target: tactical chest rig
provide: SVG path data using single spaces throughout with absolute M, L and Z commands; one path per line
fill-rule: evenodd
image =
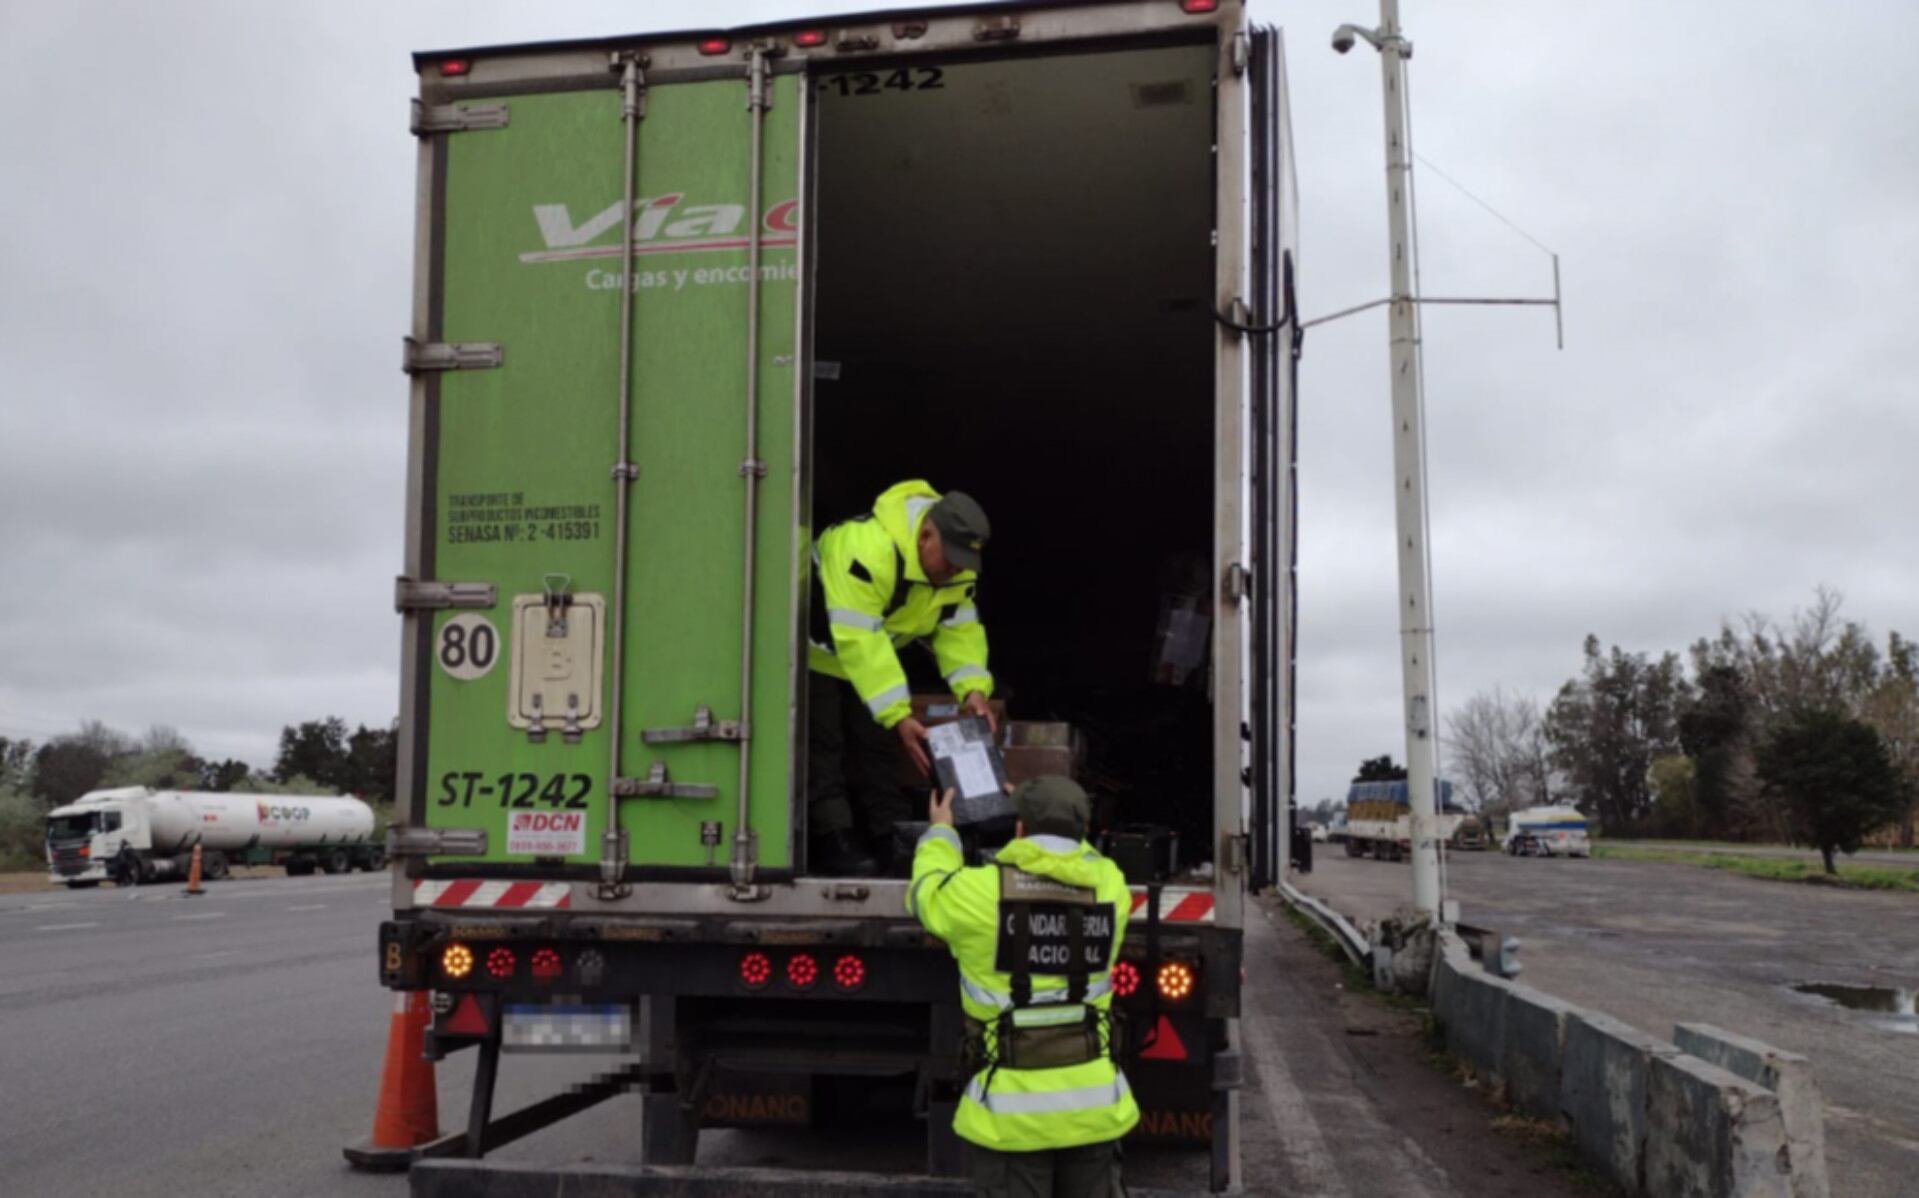
M 1091 976 L 1108 972 L 1114 942 L 1116 914 L 1113 904 L 1101 902 L 1093 889 L 1076 887 L 1001 864 L 995 971 L 1010 975 L 1012 1005 L 990 1025 L 967 1017 L 968 1055 L 981 1068 L 1045 1069 L 1071 1067 L 1116 1054 L 1118 1044 L 1110 1014 L 1086 1002 Z M 1034 994 L 1031 978 L 1036 974 L 1066 978 L 1067 988 Z

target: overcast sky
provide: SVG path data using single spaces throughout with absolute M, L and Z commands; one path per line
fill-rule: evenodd
M 204 753 L 269 762 L 280 726 L 327 713 L 381 725 L 395 713 L 405 388 L 396 360 L 408 313 L 414 152 L 405 122 L 413 49 L 772 19 L 818 10 L 794 3 L 157 5 L 0 2 L 0 502 L 0 734 L 46 738 L 93 717 L 127 729 L 174 724 Z M 1726 615 L 1756 608 L 1784 616 L 1828 583 L 1877 631 L 1919 632 L 1911 313 L 1919 240 L 1919 94 L 1887 47 L 1919 41 L 1919 7 L 1854 2 L 1843 27 L 1811 4 L 1408 3 L 1417 149 L 1563 256 L 1568 348 L 1555 352 L 1549 312 L 1430 309 L 1426 329 L 1441 706 L 1495 685 L 1545 698 L 1575 670 L 1588 631 L 1635 649 L 1681 648 Z M 1312 331 L 1302 369 L 1300 797 L 1339 795 L 1358 758 L 1403 749 L 1399 712 L 1385 316 L 1377 311 Z M 1302 214 L 1302 305 L 1311 317 L 1387 291 L 1378 60 L 1328 50 L 1333 25 L 1377 18 L 1365 0 L 1253 5 L 1255 19 L 1286 28 Z M 1539 295 L 1551 289 L 1546 256 L 1427 171 L 1418 184 L 1428 294 Z

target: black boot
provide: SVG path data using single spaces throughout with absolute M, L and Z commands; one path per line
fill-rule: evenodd
M 874 877 L 880 872 L 878 863 L 850 830 L 841 830 L 816 836 L 810 841 L 809 865 L 812 872 L 819 875 L 838 877 Z

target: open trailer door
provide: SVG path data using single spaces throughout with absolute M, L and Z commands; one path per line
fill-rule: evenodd
M 419 276 L 406 366 L 414 381 L 406 573 L 396 600 L 407 617 L 401 745 L 406 824 L 417 835 L 413 878 L 723 879 L 731 863 L 752 862 L 762 880 L 792 871 L 797 504 L 795 347 L 799 265 L 802 75 L 759 54 L 722 70 L 688 52 L 674 57 L 578 53 L 580 72 L 526 88 L 507 71 L 430 58 L 421 62 Z
M 1295 290 L 1296 185 L 1293 173 L 1281 33 L 1266 26 L 1252 30 L 1250 73 L 1250 261 L 1252 308 L 1249 333 L 1251 538 L 1252 562 L 1251 668 L 1248 682 L 1250 885 L 1256 890 L 1272 886 L 1285 875 L 1293 823 L 1294 650 L 1297 546 L 1295 386 L 1300 345 Z

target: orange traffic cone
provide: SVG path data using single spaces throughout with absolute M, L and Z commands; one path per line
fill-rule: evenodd
M 370 1139 L 364 1144 L 344 1149 L 345 1157 L 357 1168 L 373 1170 L 398 1170 L 407 1168 L 414 1158 L 413 1148 L 439 1138 L 435 1066 L 424 1057 L 424 1035 L 431 1017 L 427 992 L 398 992 L 391 1020 L 376 1113 Z
M 184 893 L 189 896 L 196 896 L 205 893 L 202 884 L 202 860 L 203 852 L 201 844 L 197 843 L 193 846 L 190 865 L 188 884 Z

